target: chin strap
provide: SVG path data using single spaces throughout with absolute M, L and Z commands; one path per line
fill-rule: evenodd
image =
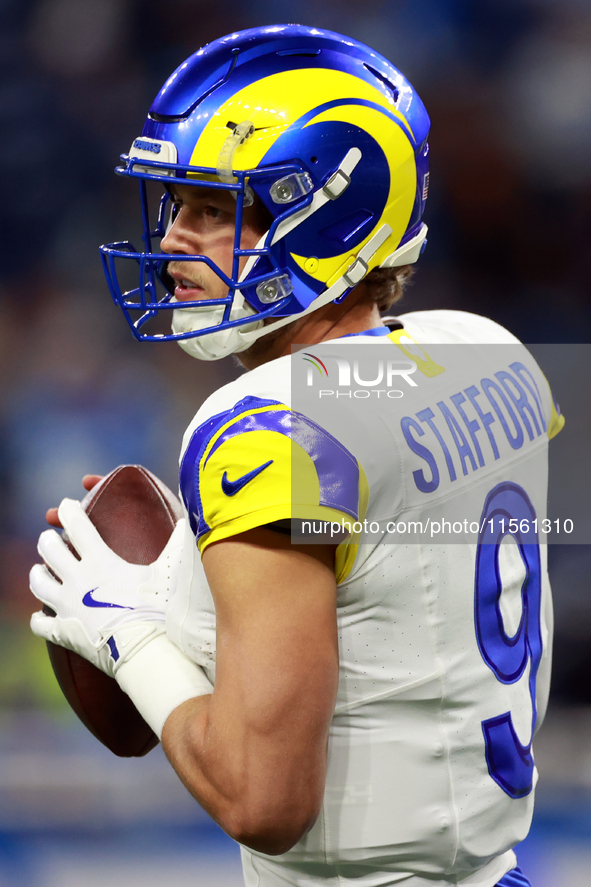
M 310 314 L 319 308 L 343 296 L 360 282 L 368 274 L 370 261 L 392 233 L 392 228 L 384 223 L 359 252 L 355 260 L 337 281 L 309 305 L 304 311 L 262 326 L 253 330 L 238 329 L 237 334 L 242 346 L 237 353 L 246 349 L 251 343 L 265 335 Z M 279 224 L 272 239 L 272 246 L 305 221 L 314 213 L 328 202 L 336 199 L 344 192 L 350 183 L 352 173 L 362 157 L 361 151 L 355 147 L 348 151 L 336 172 L 330 177 L 323 187 L 314 193 L 311 203 Z M 423 223 L 418 233 L 409 241 L 400 247 L 384 260 L 381 267 L 395 267 L 416 262 L 421 254 L 426 238 L 427 226 Z M 247 277 L 258 257 L 250 256 L 241 276 L 241 281 Z M 267 235 L 263 235 L 256 248 L 264 247 Z
M 344 192 L 350 183 L 352 173 L 361 159 L 362 154 L 359 148 L 354 147 L 349 150 L 343 159 L 337 170 L 328 180 L 323 187 L 318 189 L 314 194 L 311 203 L 303 209 L 290 216 L 278 225 L 271 243 L 272 246 L 297 227 L 328 202 L 336 199 Z
M 314 194 L 311 202 L 308 206 L 292 215 L 279 224 L 273 236 L 271 246 L 283 238 L 306 220 L 328 202 L 337 199 L 346 189 L 350 183 L 352 173 L 362 157 L 362 153 L 359 148 L 353 147 L 347 152 L 337 170 L 329 178 L 322 188 L 318 189 Z M 245 281 L 260 256 L 249 256 L 238 281 Z M 267 246 L 268 231 L 259 239 L 254 250 L 259 250 Z M 273 324 L 274 328 L 285 325 L 289 320 L 282 323 Z M 342 291 L 336 294 L 333 299 L 344 293 L 347 287 L 344 287 Z M 306 310 L 293 318 L 300 317 L 309 312 Z M 314 303 L 314 311 L 319 305 L 318 298 Z M 241 291 L 237 287 L 236 296 Z M 263 328 L 267 334 L 268 326 Z M 330 297 L 327 302 L 331 301 Z
M 274 322 L 250 331 L 238 330 L 238 335 L 243 346 L 240 351 L 244 350 L 257 339 L 312 313 L 343 295 L 350 289 L 357 285 L 368 273 L 370 261 L 392 233 L 392 228 L 387 224 L 383 224 L 359 252 L 355 260 L 347 269 L 341 277 L 318 297 L 303 311 L 297 314 L 282 318 Z

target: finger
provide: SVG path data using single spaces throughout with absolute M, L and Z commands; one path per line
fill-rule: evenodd
M 82 484 L 85 490 L 89 491 L 94 488 L 95 485 L 101 481 L 103 477 L 102 475 L 89 474 L 84 476 L 82 480 Z
M 87 552 L 91 553 L 104 552 L 105 556 L 112 553 L 82 508 L 79 501 L 66 498 L 61 503 L 58 509 L 58 516 L 64 528 L 71 543 L 82 559 Z
M 54 527 L 58 529 L 62 529 L 62 525 L 58 517 L 58 508 L 49 508 L 46 513 L 46 519 L 47 523 Z
M 29 575 L 29 587 L 34 596 L 43 603 L 57 611 L 57 603 L 60 598 L 61 586 L 57 580 L 53 578 L 45 566 L 40 564 L 35 564 L 32 568 Z
M 33 633 L 37 636 L 43 638 L 48 641 L 55 641 L 54 636 L 56 629 L 56 618 L 48 616 L 39 611 L 32 614 L 30 622 L 30 626 Z
M 37 549 L 46 564 L 59 579 L 63 579 L 66 575 L 71 575 L 78 562 L 75 556 L 68 548 L 62 537 L 54 529 L 44 531 L 40 536 L 38 542 Z

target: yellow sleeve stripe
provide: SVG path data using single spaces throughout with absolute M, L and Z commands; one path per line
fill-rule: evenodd
M 549 440 L 557 435 L 561 431 L 565 424 L 565 417 L 557 411 L 554 401 L 552 401 L 552 410 L 547 432 Z
M 334 522 L 342 525 L 343 520 L 352 521 L 349 517 L 338 510 L 329 508 L 325 506 L 307 506 L 301 509 L 292 509 L 290 503 L 272 506 L 219 524 L 201 537 L 198 541 L 198 547 L 202 554 L 208 545 L 261 526 L 281 520 L 294 518 L 309 521 L 319 521 Z M 315 541 L 312 535 L 311 542 Z
M 282 506 L 275 506 L 217 526 L 199 538 L 197 545 L 201 555 L 211 543 L 222 541 L 252 529 L 281 520 L 289 519 L 293 516 L 290 507 Z M 353 568 L 359 548 L 358 541 L 360 534 L 355 534 L 351 539 L 339 544 L 336 549 L 335 558 L 335 578 L 338 585 L 344 582 Z M 335 522 L 341 525 L 344 519 L 345 523 L 351 519 L 338 511 L 321 506 L 308 508 L 300 514 L 302 520 Z
M 231 419 L 219 428 L 210 440 L 203 454 L 201 461 L 201 467 L 205 466 L 208 460 L 210 454 L 220 436 L 228 429 L 239 420 L 243 420 L 245 417 L 262 413 L 280 410 L 290 411 L 286 405 L 279 403 L 275 403 L 271 405 L 247 410 L 238 414 L 233 415 Z

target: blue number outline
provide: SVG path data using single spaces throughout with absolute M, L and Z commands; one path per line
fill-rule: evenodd
M 494 487 L 486 497 L 481 517 L 476 557 L 475 582 L 475 624 L 478 646 L 484 661 L 501 683 L 512 684 L 519 680 L 530 661 L 529 689 L 532 706 L 532 739 L 537 719 L 536 694 L 536 678 L 543 650 L 541 630 L 541 566 L 535 509 L 524 489 L 513 482 L 503 482 Z M 517 736 L 510 710 L 497 716 L 482 721 L 486 760 L 490 776 L 509 796 L 516 799 L 527 796 L 532 791 L 534 762 L 531 750 L 531 739 L 524 747 Z M 515 634 L 509 637 L 505 632 L 500 605 L 500 598 L 503 590 L 499 567 L 500 544 L 505 535 L 514 536 L 527 572 L 521 587 L 522 616 Z M 517 530 L 509 529 L 509 520 L 517 520 Z

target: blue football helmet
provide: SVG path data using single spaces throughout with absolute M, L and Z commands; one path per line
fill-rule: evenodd
M 329 31 L 297 25 L 278 25 L 245 30 L 216 40 L 192 55 L 173 73 L 154 100 L 143 129 L 115 172 L 139 180 L 144 247 L 140 252 L 128 241 L 101 246 L 103 265 L 114 301 L 121 307 L 136 338 L 144 340 L 179 340 L 184 349 L 203 359 L 215 359 L 247 349 L 254 340 L 330 302 L 341 300 L 373 269 L 416 262 L 425 243 L 426 227 L 421 221 L 428 189 L 428 114 L 410 83 L 383 56 L 357 41 Z M 228 276 L 207 255 L 183 255 L 182 260 L 206 263 L 229 288 L 226 297 L 176 303 L 165 268 L 171 257 L 157 248 L 171 222 L 169 193 L 165 189 L 155 227 L 150 223 L 146 183 L 149 179 L 170 187 L 178 184 L 230 190 L 237 200 L 232 276 Z M 257 197 L 273 220 L 254 250 L 240 250 L 243 209 Z M 139 265 L 139 285 L 125 293 L 118 278 L 119 261 Z M 173 311 L 171 334 L 148 333 L 149 321 L 163 311 Z

